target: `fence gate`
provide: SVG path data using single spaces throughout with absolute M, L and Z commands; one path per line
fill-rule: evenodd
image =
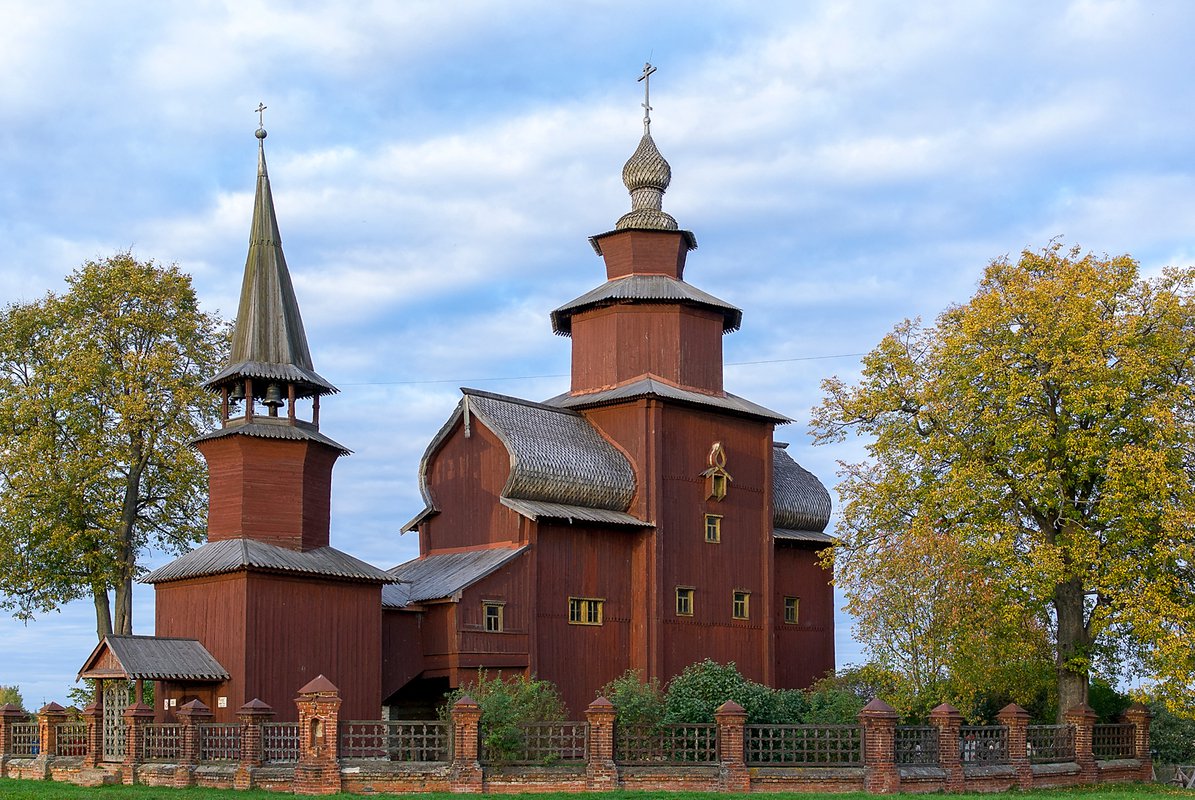
M 126 743 L 126 730 L 123 715 L 129 703 L 129 695 L 128 684 L 122 680 L 102 680 L 103 716 L 103 761 L 119 762 L 124 760 Z

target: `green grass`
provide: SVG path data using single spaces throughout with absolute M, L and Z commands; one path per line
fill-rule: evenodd
M 85 788 L 63 783 L 0 779 L 0 797 L 4 800 L 135 800 L 153 798 L 188 800 L 276 800 L 289 795 L 258 790 L 250 791 L 157 788 L 141 786 L 106 786 Z M 591 800 L 745 800 L 872 800 L 877 796 L 860 793 L 841 794 L 787 793 L 743 795 L 735 794 L 683 792 L 613 792 L 577 795 L 561 793 L 480 796 L 486 798 L 537 800 L 574 800 L 579 797 Z M 1195 793 L 1159 784 L 1129 784 L 1092 787 L 1015 792 L 1015 800 L 1140 800 L 1147 797 L 1195 798 Z M 479 796 L 441 793 L 421 793 L 418 800 L 457 800 Z M 991 794 L 959 794 L 951 797 L 993 798 Z M 369 796 L 341 794 L 333 796 L 344 798 Z

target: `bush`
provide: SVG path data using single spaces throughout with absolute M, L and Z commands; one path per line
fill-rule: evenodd
M 775 690 L 747 679 L 740 674 L 733 662 L 722 665 L 708 659 L 688 667 L 670 682 L 665 698 L 665 721 L 672 723 L 713 723 L 715 710 L 729 699 L 745 708 L 748 724 L 789 724 L 799 722 L 807 706 L 803 693 L 795 690 Z
M 1147 704 L 1153 716 L 1151 723 L 1151 746 L 1157 762 L 1161 764 L 1195 764 L 1195 719 L 1180 717 L 1170 711 L 1163 702 L 1154 700 Z
M 598 694 L 611 702 L 616 709 L 616 724 L 620 726 L 657 725 L 663 721 L 665 712 L 664 695 L 657 678 L 653 678 L 649 681 L 644 681 L 641 672 L 637 670 L 628 670 L 621 676 L 611 681 L 601 688 Z
M 557 689 L 551 682 L 523 676 L 489 679 L 484 671 L 479 671 L 477 681 L 449 692 L 439 714 L 442 719 L 449 719 L 453 704 L 462 697 L 468 695 L 478 703 L 481 711 L 481 741 L 482 751 L 488 760 L 501 763 L 516 760 L 523 752 L 523 738 L 520 725 L 533 722 L 558 722 L 564 720 L 564 706 Z

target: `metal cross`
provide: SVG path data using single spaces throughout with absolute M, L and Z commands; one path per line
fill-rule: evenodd
M 650 134 L 650 112 L 652 108 L 650 105 L 650 80 L 650 76 L 657 69 L 648 62 L 644 66 L 642 74 L 637 80 L 645 83 L 645 99 L 641 106 L 645 109 L 644 122 L 644 131 L 645 135 Z
M 259 106 L 255 110 L 259 115 L 259 129 L 264 128 L 264 110 L 268 109 L 264 104 L 259 102 Z

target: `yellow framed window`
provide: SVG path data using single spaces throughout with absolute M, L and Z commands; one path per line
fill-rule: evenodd
M 504 607 L 502 603 L 492 602 L 483 602 L 483 618 L 484 630 L 487 632 L 501 632 L 503 629 L 503 615 Z
M 704 514 L 705 537 L 705 541 L 711 543 L 719 543 L 721 538 L 721 526 L 722 516 L 711 514 Z
M 749 619 L 749 606 L 750 592 L 742 590 L 736 590 L 733 592 L 732 605 L 732 615 L 734 619 L 739 619 L 744 620 Z
M 569 623 L 580 625 L 601 625 L 603 621 L 603 610 L 604 600 L 592 598 L 569 597 Z
M 787 624 L 798 624 L 799 618 L 800 598 L 787 595 L 784 599 L 784 622 Z
M 694 612 L 694 598 L 695 590 L 690 587 L 678 587 L 676 590 L 676 614 L 679 616 L 692 616 Z

